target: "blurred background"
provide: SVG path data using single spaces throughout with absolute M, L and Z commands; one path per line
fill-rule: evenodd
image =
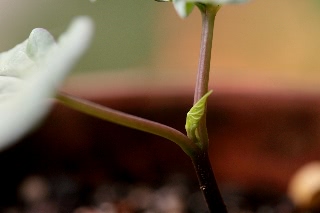
M 0 50 L 4 51 L 26 38 L 32 29 L 36 27 L 45 27 L 56 36 L 65 30 L 73 17 L 79 15 L 90 15 L 96 23 L 96 37 L 90 50 L 75 70 L 74 74 L 97 72 L 101 73 L 110 72 L 115 75 L 121 75 L 125 78 L 129 75 L 128 80 L 137 75 L 135 80 L 139 81 L 143 78 L 161 83 L 168 83 L 177 84 L 176 79 L 183 78 L 178 84 L 193 85 L 195 73 L 197 66 L 200 32 L 200 17 L 199 12 L 195 10 L 188 19 L 182 20 L 176 14 L 171 4 L 167 3 L 158 3 L 151 0 L 137 0 L 133 3 L 123 0 L 96 1 L 96 2 L 72 0 L 67 2 L 60 0 L 55 1 L 51 0 L 9 1 L 0 2 L 2 8 L 0 25 L 2 30 L 0 37 Z M 229 5 L 222 8 L 217 17 L 214 36 L 213 67 L 211 84 L 217 87 L 224 85 L 238 85 L 250 87 L 267 87 L 272 88 L 285 87 L 302 88 L 312 90 L 317 90 L 320 45 L 318 41 L 320 32 L 319 25 L 319 0 L 297 1 L 284 0 L 280 2 L 273 0 L 267 1 L 255 0 L 243 5 Z
M 289 182 L 297 170 L 308 162 L 320 159 L 320 85 L 320 5 L 319 0 L 300 1 L 296 0 L 253 0 L 246 4 L 224 6 L 217 15 L 214 36 L 210 86 L 214 91 L 209 104 L 208 128 L 212 143 L 210 151 L 213 166 L 231 212 L 240 212 L 241 208 L 254 212 L 293 212 L 294 205 L 286 194 Z M 179 18 L 170 3 L 159 3 L 152 0 L 97 0 L 94 4 L 88 0 L 10 0 L 2 0 L 0 4 L 0 51 L 6 51 L 27 38 L 32 29 L 38 27 L 47 28 L 56 38 L 65 30 L 74 16 L 87 15 L 94 19 L 96 26 L 95 38 L 91 47 L 65 83 L 62 90 L 106 105 L 167 124 L 183 131 L 185 115 L 192 103 L 192 94 L 198 61 L 201 27 L 201 18 L 197 9 L 185 20 Z M 25 212 L 50 212 L 31 208 L 39 208 L 39 201 L 50 200 L 52 212 L 71 212 L 78 208 L 78 212 L 94 212 L 94 208 L 79 208 L 83 206 L 104 206 L 106 212 L 134 212 L 131 201 L 130 208 L 123 203 L 137 186 L 132 184 L 143 183 L 143 191 L 153 198 L 152 209 L 170 205 L 159 198 L 170 196 L 179 201 L 172 206 L 172 212 L 199 212 L 206 211 L 203 202 L 195 207 L 188 200 L 196 199 L 197 185 L 190 160 L 173 144 L 162 139 L 95 119 L 57 105 L 40 127 L 15 146 L 0 154 L 2 193 L 5 198 L 0 201 L 0 210 L 4 212 Z M 40 184 L 38 197 L 30 201 L 30 193 L 23 183 Z M 175 189 L 173 195 L 167 191 L 167 185 Z M 171 212 L 167 209 L 158 210 L 154 212 Z M 186 203 L 186 207 L 181 207 L 180 201 Z M 52 204 L 66 207 L 61 209 Z

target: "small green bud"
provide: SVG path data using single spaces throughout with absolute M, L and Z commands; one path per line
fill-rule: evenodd
M 197 143 L 199 142 L 198 134 L 197 133 L 197 129 L 199 125 L 199 123 L 201 119 L 204 114 L 206 108 L 206 104 L 208 96 L 212 93 L 212 90 L 211 90 L 205 94 L 189 111 L 187 114 L 185 128 L 187 132 L 187 136 L 193 141 Z

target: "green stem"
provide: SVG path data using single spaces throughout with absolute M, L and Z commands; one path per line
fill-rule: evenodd
M 174 142 L 181 147 L 186 154 L 193 157 L 198 148 L 186 135 L 175 129 L 165 125 L 125 113 L 104 106 L 63 93 L 59 93 L 56 97 L 61 103 L 73 109 L 95 117 L 121 125 L 135 129 L 154 134 L 170 140 Z
M 213 35 L 214 23 L 216 14 L 220 6 L 197 4 L 197 5 L 201 12 L 202 18 L 202 30 L 200 52 L 198 70 L 196 83 L 194 97 L 194 104 L 198 102 L 198 100 L 202 97 L 208 92 L 208 88 L 210 69 L 211 55 Z M 199 124 L 197 131 L 204 150 L 207 150 L 208 146 L 208 136 L 206 124 L 206 109 Z

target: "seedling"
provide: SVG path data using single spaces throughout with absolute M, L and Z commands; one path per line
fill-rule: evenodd
M 208 156 L 208 148 L 209 142 L 206 124 L 206 102 L 212 92 L 208 90 L 212 42 L 215 17 L 223 4 L 247 2 L 244 0 L 156 0 L 160 2 L 172 2 L 180 17 L 185 18 L 196 8 L 200 10 L 202 17 L 202 30 L 199 65 L 194 94 L 194 104 L 186 116 L 186 134 L 168 126 L 106 107 L 68 94 L 55 92 L 61 82 L 88 47 L 90 43 L 94 29 L 91 19 L 87 17 L 78 17 L 71 25 L 68 31 L 56 42 L 48 31 L 41 29 L 36 29 L 32 31 L 28 39 L 11 50 L 0 55 L 0 148 L 4 149 L 29 131 L 48 111 L 50 104 L 45 99 L 53 96 L 63 104 L 75 110 L 118 124 L 163 137 L 177 144 L 191 159 L 198 177 L 200 188 L 208 205 L 210 212 L 228 212 L 221 196 Z

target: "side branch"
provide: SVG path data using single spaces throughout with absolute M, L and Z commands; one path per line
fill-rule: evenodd
M 194 153 L 197 152 L 198 148 L 186 135 L 177 130 L 173 128 L 160 123 L 141 118 L 139 117 L 122 112 L 100 105 L 87 100 L 86 100 L 63 93 L 59 93 L 56 97 L 61 103 L 73 109 L 95 117 L 111 122 L 131 128 L 157 135 L 172 141 L 181 147 L 185 153 L 191 157 L 194 156 Z

